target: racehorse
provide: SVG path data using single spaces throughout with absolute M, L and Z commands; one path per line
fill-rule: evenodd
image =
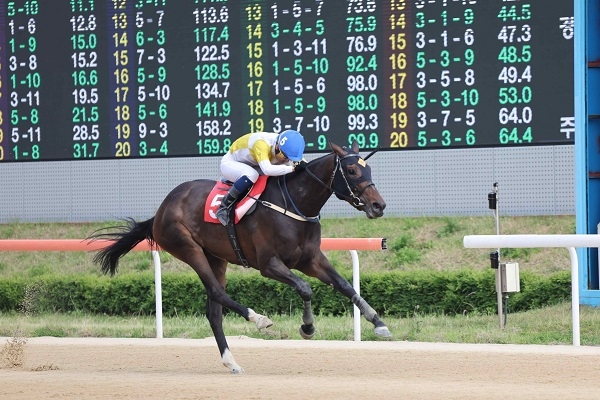
M 264 276 L 287 284 L 294 288 L 303 300 L 304 307 L 300 332 L 303 338 L 310 339 L 315 331 L 311 302 L 312 290 L 308 283 L 293 273 L 292 268 L 331 286 L 351 300 L 374 326 L 375 334 L 381 337 L 390 337 L 391 333 L 372 308 L 334 268 L 320 249 L 321 237 L 319 213 L 332 194 L 346 201 L 372 219 L 382 217 L 386 204 L 371 179 L 371 168 L 365 161 L 373 152 L 363 159 L 359 154 L 359 148 L 355 141 L 351 149 L 331 143 L 332 153 L 310 161 L 304 170 L 278 177 L 270 177 L 254 211 L 242 218 L 236 226 L 240 246 L 250 267 L 257 269 Z M 227 229 L 220 224 L 205 222 L 203 215 L 206 199 L 216 182 L 209 180 L 195 180 L 180 184 L 167 195 L 153 218 L 139 223 L 129 218 L 128 225 L 109 233 L 96 233 L 90 236 L 91 240 L 108 237 L 115 242 L 96 253 L 94 260 L 101 264 L 103 273 L 114 275 L 120 258 L 145 239 L 192 267 L 206 288 L 207 295 L 206 314 L 215 337 L 223 364 L 233 373 L 240 373 L 244 370 L 235 361 L 229 349 L 222 325 L 222 307 L 226 307 L 248 320 L 256 323 L 258 329 L 272 326 L 272 321 L 230 298 L 225 292 L 227 263 L 240 264 L 240 259 L 228 237 Z

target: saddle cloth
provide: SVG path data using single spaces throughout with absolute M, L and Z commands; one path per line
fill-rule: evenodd
M 222 200 L 231 187 L 231 183 L 226 183 L 222 181 L 217 181 L 207 198 L 204 211 L 204 221 L 211 223 L 220 223 L 216 216 L 216 212 L 217 212 Z M 266 186 L 268 176 L 261 175 L 244 198 L 235 205 L 235 218 L 234 223 L 237 224 L 242 217 L 252 208 L 256 202 L 255 199 L 260 197 Z

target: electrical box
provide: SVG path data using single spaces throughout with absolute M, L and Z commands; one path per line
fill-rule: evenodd
M 519 264 L 515 262 L 510 262 L 506 263 L 500 263 L 500 270 L 501 278 L 502 286 L 501 284 L 502 292 L 505 293 L 520 292 L 519 266 Z

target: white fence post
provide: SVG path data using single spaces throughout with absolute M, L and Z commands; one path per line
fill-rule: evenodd
M 359 261 L 358 254 L 356 250 L 350 250 L 352 261 L 353 269 L 352 267 L 353 275 L 353 287 L 358 295 L 360 295 L 360 282 Z M 353 314 L 354 341 L 361 342 L 361 313 L 359 308 L 354 304 L 353 309 L 354 313 Z
M 158 250 L 152 250 L 152 255 L 154 264 L 155 274 L 155 294 L 156 332 L 156 336 L 159 340 L 163 338 L 162 306 L 162 289 L 161 266 L 161 262 Z

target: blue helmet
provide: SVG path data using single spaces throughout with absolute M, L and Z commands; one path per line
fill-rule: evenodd
M 303 160 L 303 154 L 305 146 L 305 142 L 303 136 L 298 132 L 294 130 L 286 130 L 279 135 L 278 140 L 279 149 L 292 161 L 297 162 Z

